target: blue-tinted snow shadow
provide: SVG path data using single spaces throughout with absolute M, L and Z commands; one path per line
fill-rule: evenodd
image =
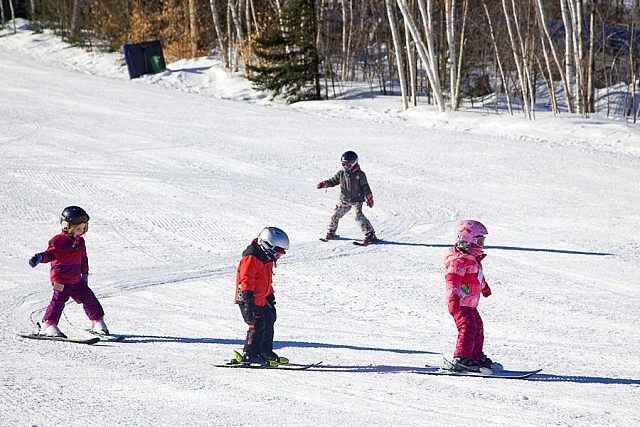
M 162 336 L 156 335 L 126 335 L 123 343 L 174 343 L 197 344 L 217 344 L 243 346 L 245 340 L 235 339 L 209 338 L 191 337 Z M 422 350 L 402 349 L 360 346 L 339 344 L 311 342 L 289 341 L 276 341 L 274 344 L 274 349 L 279 349 L 288 347 L 309 348 L 326 348 L 345 349 L 359 351 L 364 351 L 387 352 L 403 354 L 440 354 L 438 353 Z
M 553 249 L 547 248 L 532 248 L 524 247 L 502 246 L 491 246 L 489 245 L 484 247 L 485 249 L 496 250 L 514 251 L 535 252 L 544 252 L 561 254 L 580 255 L 603 256 L 609 256 L 616 255 L 611 253 L 568 250 Z M 381 240 L 374 245 L 387 245 L 410 246 L 441 248 L 446 248 L 451 247 L 451 244 L 436 244 L 420 243 L 404 242 L 384 240 Z
M 640 380 L 636 379 L 602 377 L 586 376 L 564 375 L 542 374 L 536 374 L 528 379 L 532 381 L 547 382 L 569 382 L 589 384 L 609 384 L 632 385 L 640 385 Z
M 418 373 L 422 372 L 425 373 L 432 372 L 439 368 L 418 367 L 408 366 L 384 365 L 334 365 L 322 364 L 322 365 L 308 369 L 310 371 L 344 372 L 347 373 L 401 373 L 405 372 L 414 373 Z
M 207 71 L 211 69 L 213 67 L 208 66 L 206 67 L 197 67 L 178 69 L 172 69 L 166 68 L 165 72 L 166 71 L 171 72 L 169 73 L 181 72 L 198 74 L 202 74 Z

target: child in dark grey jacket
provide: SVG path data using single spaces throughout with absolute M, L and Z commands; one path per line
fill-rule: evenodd
M 316 185 L 318 189 L 326 188 L 340 185 L 340 200 L 336 206 L 330 222 L 328 226 L 328 231 L 324 240 L 329 240 L 336 237 L 336 232 L 340 219 L 354 207 L 355 219 L 365 235 L 363 243 L 367 244 L 378 240 L 374 230 L 370 222 L 365 216 L 362 209 L 365 201 L 370 208 L 374 206 L 373 196 L 365 174 L 359 167 L 357 154 L 352 151 L 347 151 L 341 156 L 342 169 L 337 172 L 335 176 Z

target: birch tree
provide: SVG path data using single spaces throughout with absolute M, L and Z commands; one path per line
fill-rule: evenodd
M 385 0 L 385 4 L 391 32 L 394 47 L 397 71 L 401 93 L 402 106 L 404 110 L 408 109 L 407 91 L 407 87 L 404 70 L 405 69 L 404 64 L 399 29 L 397 24 L 396 13 L 394 8 L 390 0 Z
M 536 0 L 537 8 L 537 15 L 540 27 L 544 34 L 546 42 L 542 41 L 545 56 L 548 56 L 546 46 L 548 46 L 561 79 L 569 112 L 575 112 L 574 102 L 570 80 L 571 76 L 566 74 L 566 69 L 563 69 L 562 65 L 559 59 L 559 55 L 549 31 L 542 4 L 542 0 Z
M 411 35 L 426 72 L 430 85 L 433 91 L 434 99 L 438 110 L 442 112 L 446 111 L 444 98 L 441 87 L 437 70 L 437 62 L 435 57 L 434 38 L 433 23 L 431 11 L 432 0 L 427 0 L 427 5 L 425 9 L 424 0 L 418 0 L 419 7 L 422 15 L 423 23 L 425 30 L 425 36 L 423 40 L 418 30 L 413 17 L 409 10 L 405 0 L 396 0 L 405 21 L 406 26 L 409 31 L 407 38 Z
M 195 58 L 197 56 L 198 44 L 198 26 L 196 0 L 188 0 L 188 10 L 190 33 L 191 56 Z
M 224 53 L 225 65 L 228 69 L 230 66 L 229 57 L 227 53 L 227 49 L 225 40 L 225 36 L 222 29 L 219 12 L 218 11 L 218 0 L 211 0 L 209 1 L 216 39 L 220 48 L 220 51 Z
M 529 89 L 528 78 L 528 73 L 526 61 L 526 53 L 519 28 L 516 23 L 512 22 L 516 20 L 517 15 L 515 5 L 512 0 L 510 10 L 507 5 L 507 0 L 502 0 L 502 5 L 510 42 L 514 61 L 518 76 L 518 83 L 520 87 L 522 104 L 525 115 L 529 119 L 533 118 L 533 113 L 531 110 L 533 103 Z

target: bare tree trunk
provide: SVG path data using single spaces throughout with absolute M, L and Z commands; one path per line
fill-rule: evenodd
M 589 46 L 588 60 L 586 65 L 587 69 L 586 90 L 586 108 L 588 113 L 594 113 L 594 86 L 593 81 L 594 59 L 595 30 L 595 11 L 593 6 L 590 11 Z
M 455 40 L 455 0 L 445 0 L 446 37 L 447 39 L 448 52 L 447 59 L 447 66 L 449 73 L 450 97 L 450 108 L 455 111 L 457 108 L 457 99 L 458 95 L 456 91 L 456 83 L 455 79 L 457 74 L 457 64 Z
M 450 90 L 450 103 L 452 111 L 458 111 L 460 102 L 460 84 L 462 68 L 462 62 L 465 39 L 466 19 L 468 7 L 468 1 L 464 0 L 463 7 L 462 24 L 460 34 L 460 49 L 456 54 L 456 39 L 455 35 L 456 23 L 456 0 L 445 0 L 446 33 L 448 49 L 447 66 L 449 72 Z
M 425 10 L 424 0 L 419 0 L 419 5 L 423 18 L 423 25 L 427 30 L 425 33 L 425 41 L 422 40 L 414 21 L 413 17 L 407 7 L 406 0 L 396 0 L 412 38 L 415 42 L 418 53 L 425 66 L 425 71 L 432 89 L 437 108 L 441 112 L 445 111 L 445 104 L 437 70 L 437 63 L 435 59 L 434 39 L 434 35 L 431 11 L 431 0 L 428 0 L 428 8 Z
M 197 10 L 195 0 L 188 0 L 188 9 L 190 29 L 190 33 L 191 55 L 193 59 L 197 56 L 198 44 L 198 37 L 197 14 Z
M 402 49 L 395 11 L 391 3 L 391 0 L 385 0 L 386 8 L 390 26 L 390 29 L 394 46 L 397 71 L 400 86 L 403 110 L 408 110 L 407 87 L 405 76 L 403 60 Z M 409 55 L 408 51 L 406 55 Z
M 513 116 L 513 113 L 509 91 L 507 87 L 506 88 L 507 83 L 500 55 L 496 38 L 491 19 L 491 15 L 489 11 L 485 1 L 483 0 L 483 5 L 487 19 L 488 24 L 496 58 L 502 81 L 504 86 L 509 114 Z M 498 86 L 496 83 L 496 87 Z
M 413 43 L 410 37 L 406 37 L 405 41 L 408 69 L 408 77 L 410 93 L 410 99 L 414 107 L 417 106 L 417 68 L 416 59 L 414 56 L 414 49 L 415 43 Z M 405 34 L 409 34 L 408 30 L 405 24 Z
M 507 7 L 506 0 L 502 0 L 503 9 L 510 41 L 515 64 L 517 70 L 519 83 L 521 91 L 521 97 L 524 112 L 527 118 L 532 119 L 532 114 L 530 107 L 529 80 L 523 44 L 517 25 L 514 32 L 514 24 L 512 24 L 512 16 L 515 21 L 517 19 L 515 6 L 512 0 L 511 14 Z
M 4 27 L 5 23 L 4 14 L 4 4 L 3 0 L 0 0 L 0 29 Z
M 428 55 L 427 57 L 428 61 L 425 65 L 428 73 L 431 72 L 430 84 L 435 84 L 434 91 L 438 91 L 442 96 L 442 92 L 440 83 L 434 43 L 434 36 L 435 32 L 433 26 L 432 0 L 427 0 L 426 8 L 425 5 L 424 0 L 418 0 L 418 6 L 422 17 Z M 415 40 L 417 43 L 420 38 Z
M 541 0 L 537 0 L 539 22 L 544 32 L 548 44 L 554 59 L 556 66 L 561 77 L 567 103 L 568 112 L 572 113 L 576 111 L 573 103 L 573 99 L 570 82 L 570 76 L 566 74 L 566 70 L 563 69 L 559 59 L 557 50 L 554 45 L 553 41 L 548 29 Z M 542 43 L 544 50 L 546 56 L 547 54 L 544 41 Z
M 576 88 L 575 92 L 577 112 L 584 115 L 585 109 L 584 92 L 585 88 L 584 77 L 584 67 L 583 60 L 584 56 L 582 38 L 582 0 L 568 0 L 568 9 L 571 21 L 572 28 L 571 37 L 573 48 L 573 61 L 575 74 L 575 84 Z
M 233 21 L 233 24 L 238 42 L 244 42 L 245 36 L 239 16 L 238 12 L 236 7 L 235 0 L 228 0 L 228 7 L 231 14 L 231 17 Z
M 351 47 L 352 39 L 353 17 L 353 0 L 343 0 L 341 9 L 342 11 L 342 51 L 343 59 L 342 80 L 350 80 L 352 76 L 351 70 L 352 71 Z
M 568 105 L 574 108 L 569 112 L 574 113 L 577 111 L 575 91 L 573 85 L 575 82 L 575 74 L 573 64 L 573 32 L 574 32 L 572 23 L 569 17 L 567 2 L 571 0 L 560 0 L 562 18 L 565 31 L 565 74 L 568 81 L 568 85 L 571 89 L 567 95 L 568 99 L 570 97 L 572 101 Z
M 636 32 L 636 22 L 634 17 L 631 23 L 630 28 L 629 55 L 630 78 L 631 98 L 630 115 L 633 115 L 633 123 L 637 122 L 640 112 L 640 108 L 638 108 L 637 97 L 637 88 L 636 88 L 638 76 L 636 74 L 636 69 L 637 59 L 634 55 L 636 41 L 634 35 Z
M 218 44 L 221 52 L 226 53 L 225 38 L 220 25 L 220 19 L 218 11 L 218 5 L 217 0 L 210 0 L 210 8 L 212 16 L 215 31 Z M 225 65 L 228 69 L 230 65 L 228 56 L 224 53 Z
M 15 35 L 17 32 L 16 19 L 15 15 L 15 11 L 13 3 L 13 0 L 9 0 L 9 6 L 11 14 L 11 18 L 13 23 L 13 31 Z
M 70 34 L 73 39 L 80 33 L 81 29 L 81 14 L 84 4 L 84 0 L 74 0 L 73 5 L 71 21 Z

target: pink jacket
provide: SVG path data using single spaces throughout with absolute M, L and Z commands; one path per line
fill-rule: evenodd
M 452 299 L 459 299 L 460 306 L 477 307 L 482 291 L 486 286 L 488 291 L 488 285 L 484 279 L 481 261 L 487 254 L 481 253 L 475 256 L 471 254 L 459 252 L 454 246 L 448 249 L 443 261 L 446 268 L 446 301 L 448 302 Z

